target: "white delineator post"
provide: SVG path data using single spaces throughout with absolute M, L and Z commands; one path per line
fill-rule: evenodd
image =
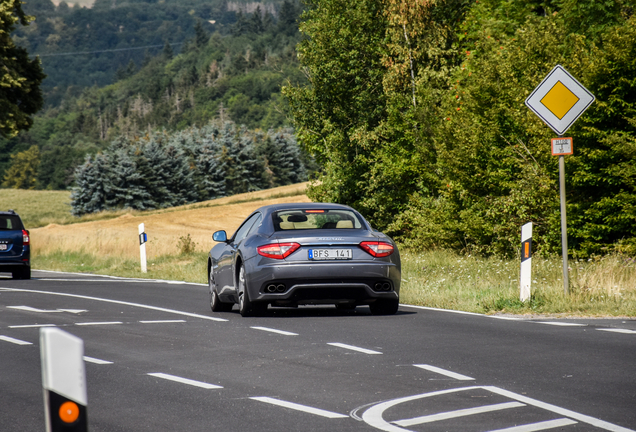
M 139 237 L 140 249 L 141 273 L 147 273 L 147 267 L 146 248 L 147 236 L 145 232 L 145 228 L 144 223 L 140 223 L 138 227 Z
M 88 431 L 87 410 L 87 394 L 84 359 L 84 345 L 82 339 L 56 328 L 40 328 L 40 347 L 42 374 L 42 383 L 44 393 L 46 432 L 84 432 Z
M 531 266 L 532 248 L 532 221 L 522 226 L 521 239 L 521 256 L 520 279 L 520 300 L 524 302 L 530 300 L 531 294 L 531 286 L 532 270 Z

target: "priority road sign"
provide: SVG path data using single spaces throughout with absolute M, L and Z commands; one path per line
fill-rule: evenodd
M 595 97 L 560 65 L 557 65 L 548 75 L 534 90 L 530 96 L 526 99 L 525 104 L 559 135 L 563 135 L 569 128 L 594 101 Z

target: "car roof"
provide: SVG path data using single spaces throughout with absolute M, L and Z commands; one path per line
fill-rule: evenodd
M 272 213 L 278 211 L 284 210 L 303 209 L 314 209 L 337 210 L 346 210 L 355 211 L 354 209 L 348 206 L 340 204 L 328 203 L 308 203 L 288 203 L 274 204 L 261 207 L 255 211 L 257 211 L 264 213 Z
M 7 211 L 0 211 L 0 215 L 9 215 L 18 216 L 18 214 L 13 210 L 9 210 Z

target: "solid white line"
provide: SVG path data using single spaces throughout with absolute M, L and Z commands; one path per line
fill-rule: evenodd
M 573 411 L 540 401 L 492 386 L 485 386 L 481 388 L 492 392 L 518 401 L 530 405 L 564 416 L 613 432 L 636 432 L 636 431 L 612 424 L 599 419 L 582 414 Z
M 289 332 L 270 328 L 257 326 L 252 326 L 251 328 L 253 329 L 265 331 L 289 336 L 296 336 L 299 334 L 295 333 Z
M 564 322 L 541 322 L 535 321 L 536 323 L 549 325 L 560 326 L 587 326 L 587 324 L 572 323 Z
M 274 405 L 292 409 L 308 413 L 317 415 L 328 418 L 348 418 L 348 416 L 328 411 L 307 406 L 272 398 L 268 397 L 250 397 L 250 399 Z
M 599 328 L 595 330 L 618 333 L 627 334 L 636 334 L 636 331 L 627 329 L 615 329 L 609 328 L 605 329 L 601 328 Z
M 203 382 L 193 380 L 185 378 L 163 373 L 148 373 L 148 375 L 156 377 L 185 384 L 202 388 L 207 389 L 219 389 L 224 387 L 215 385 Z
M 123 324 L 123 322 L 84 322 L 80 323 L 75 323 L 75 325 L 82 326 L 102 325 L 114 325 Z
M 522 407 L 527 405 L 517 402 L 507 402 L 509 403 L 504 403 L 489 405 L 466 409 L 457 410 L 419 417 L 403 420 L 393 422 L 400 426 L 411 426 L 443 420 L 490 412 L 513 408 Z
M 576 424 L 577 422 L 573 420 L 564 418 L 565 419 L 559 419 L 518 426 L 507 428 L 490 431 L 491 432 L 532 432 L 555 428 L 565 426 Z
M 0 335 L 0 340 L 3 340 L 7 342 L 13 343 L 19 345 L 32 345 L 32 343 L 9 337 Z
M 428 310 L 446 312 L 460 314 L 476 316 L 489 317 L 495 317 L 476 313 L 461 311 L 446 309 L 436 308 L 421 306 L 410 305 L 404 304 L 400 304 L 400 306 L 407 307 L 415 308 L 417 309 Z
M 434 366 L 423 364 L 414 364 L 414 366 L 423 369 L 450 377 L 459 380 L 474 380 L 474 378 L 463 375 L 450 371 L 439 368 Z
M 31 325 L 20 325 L 10 326 L 8 327 L 14 329 L 19 328 L 30 328 L 49 327 L 54 327 L 57 325 L 53 324 L 33 324 Z
M 17 310 L 28 311 L 28 312 L 49 313 L 56 313 L 61 311 L 55 310 L 45 310 L 31 307 L 27 306 L 7 306 L 7 308 Z
M 367 354 L 382 354 L 382 352 L 380 352 L 363 348 L 345 344 L 341 343 L 328 343 L 328 345 L 356 351 Z
M 107 364 L 113 364 L 113 362 L 99 359 L 86 356 L 83 356 L 84 361 L 96 364 L 104 365 Z
M 46 270 L 35 270 L 33 271 L 41 272 L 59 274 L 66 274 L 82 276 L 87 276 L 108 279 L 114 279 L 119 281 L 128 282 L 154 282 L 158 283 L 181 284 L 203 286 L 209 286 L 206 284 L 195 283 L 180 281 L 175 281 L 155 279 L 135 278 L 93 274 L 91 273 L 65 272 L 54 271 Z M 53 278 L 49 279 L 37 278 L 39 280 L 66 281 L 82 281 L 79 279 L 71 279 L 65 280 Z M 105 281 L 102 279 L 97 279 L 94 281 Z
M 138 321 L 141 323 L 146 324 L 150 324 L 169 323 L 184 323 L 187 321 L 183 320 L 152 320 L 150 321 Z
M 26 292 L 50 295 L 64 296 L 68 297 L 84 299 L 98 301 L 129 306 L 142 308 L 169 313 L 197 318 L 214 321 L 225 322 L 229 320 L 197 314 L 147 305 L 116 300 L 93 297 L 74 294 L 54 292 L 36 290 L 32 290 L 12 288 L 0 288 L 0 291 L 9 292 Z

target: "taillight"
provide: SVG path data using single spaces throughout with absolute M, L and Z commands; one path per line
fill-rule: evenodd
M 29 232 L 23 229 L 22 231 L 23 237 L 23 245 L 29 245 L 30 243 L 30 239 Z
M 295 251 L 300 248 L 300 244 L 296 243 L 273 243 L 257 247 L 257 251 L 259 255 L 270 258 L 277 259 L 284 259 Z
M 391 255 L 394 251 L 394 246 L 390 243 L 378 241 L 364 241 L 366 242 L 361 242 L 359 246 L 368 253 L 374 257 L 385 257 Z

